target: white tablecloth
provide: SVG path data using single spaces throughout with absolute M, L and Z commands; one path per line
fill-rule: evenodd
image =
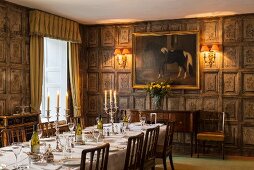
M 127 142 L 128 136 L 132 136 L 141 133 L 141 131 L 145 132 L 145 129 L 155 126 L 153 125 L 149 125 L 141 127 L 139 124 L 134 124 L 129 126 L 131 131 L 127 131 L 125 135 L 117 135 L 105 136 L 102 142 L 97 143 L 95 142 L 88 142 L 84 145 L 77 145 L 73 148 L 72 157 L 74 159 L 81 159 L 81 154 L 82 150 L 88 148 L 95 147 L 100 144 L 106 143 L 110 143 L 111 148 L 114 147 L 114 150 L 110 151 L 109 155 L 108 168 L 110 170 L 120 170 L 124 168 L 125 156 L 126 152 Z M 38 170 L 45 170 L 52 169 L 50 170 L 63 169 L 70 170 L 79 169 L 79 167 L 67 167 L 63 166 L 62 159 L 64 158 L 62 152 L 53 152 L 54 156 L 54 163 L 43 164 L 39 164 L 31 163 L 30 165 L 31 169 Z M 0 149 L 1 150 L 0 155 L 0 168 L 2 163 L 3 164 L 7 165 L 7 169 L 12 169 L 15 164 L 15 157 L 12 151 L 8 151 L 9 147 L 5 147 Z M 22 152 L 19 157 L 18 162 L 19 165 L 29 164 L 29 159 L 26 153 L 30 151 L 29 147 L 22 148 Z M 160 126 L 160 133 L 158 143 L 159 145 L 163 145 L 166 126 Z M 53 150 L 55 147 L 55 142 L 45 142 L 52 145 Z

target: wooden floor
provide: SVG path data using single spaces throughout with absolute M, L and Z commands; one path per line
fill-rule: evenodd
M 194 154 L 194 157 L 190 157 L 178 156 L 173 157 L 174 164 L 175 170 L 254 170 L 254 157 L 246 157 L 234 156 L 226 157 L 225 160 L 214 158 L 216 157 L 203 157 L 197 158 Z M 157 161 L 156 170 L 163 170 L 163 165 L 162 160 L 158 159 L 157 158 L 156 163 Z M 171 169 L 169 163 L 169 161 L 167 161 L 168 169 L 169 170 Z

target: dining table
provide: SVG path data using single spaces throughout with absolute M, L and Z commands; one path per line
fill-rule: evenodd
M 22 143 L 22 150 L 19 156 L 17 161 L 20 168 L 21 169 L 46 170 L 55 170 L 59 169 L 66 170 L 76 170 L 80 169 L 81 154 L 84 149 L 92 148 L 106 143 L 110 143 L 108 162 L 108 170 L 119 170 L 124 169 L 125 155 L 126 155 L 128 138 L 131 136 L 137 135 L 143 132 L 145 133 L 148 128 L 152 128 L 156 126 L 160 126 L 160 129 L 158 141 L 158 145 L 163 145 L 166 129 L 166 125 L 160 124 L 149 124 L 141 125 L 139 121 L 128 125 L 128 128 L 123 131 L 116 128 L 122 127 L 120 123 L 115 123 L 114 126 L 115 131 L 119 131 L 117 133 L 113 133 L 110 131 L 112 128 L 111 124 L 104 124 L 104 131 L 108 131 L 110 133 L 104 133 L 103 138 L 102 136 L 98 142 L 91 136 L 93 129 L 97 129 L 96 125 L 88 127 L 82 130 L 82 135 L 83 143 L 76 143 L 71 149 L 71 153 L 70 151 L 66 157 L 66 152 L 60 152 L 55 151 L 56 145 L 56 137 L 44 138 L 40 138 L 40 143 L 46 146 L 51 146 L 54 159 L 52 163 L 46 163 L 46 161 L 34 161 L 29 154 L 31 149 L 29 141 Z M 4 169 L 8 170 L 10 169 L 14 169 L 16 159 L 11 147 L 10 145 L 6 147 L 0 148 L 0 169 Z M 69 131 L 63 135 L 73 135 Z

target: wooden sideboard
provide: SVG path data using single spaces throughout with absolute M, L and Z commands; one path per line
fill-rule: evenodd
M 140 115 L 145 116 L 147 121 L 150 121 L 150 113 L 156 113 L 157 115 L 157 122 L 159 122 L 163 123 L 169 121 L 175 121 L 176 123 L 175 132 L 190 133 L 191 137 L 191 157 L 193 153 L 193 137 L 195 137 L 195 141 L 196 141 L 197 123 L 197 115 L 196 111 L 181 111 L 161 110 L 127 110 L 127 112 L 130 112 L 132 121 L 135 122 L 139 121 L 139 117 Z
M 31 139 L 30 138 L 32 134 L 33 125 L 37 124 L 39 123 L 39 119 L 40 113 L 26 113 L 22 114 L 18 114 L 6 116 L 0 116 L 0 132 L 2 129 L 6 129 L 17 128 L 24 127 L 26 131 L 27 135 L 27 139 Z

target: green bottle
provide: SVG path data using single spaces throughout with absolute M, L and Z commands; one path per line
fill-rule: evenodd
M 99 115 L 99 118 L 97 122 L 97 129 L 99 129 L 101 134 L 100 136 L 104 137 L 103 136 L 103 124 L 101 115 Z
M 75 134 L 76 138 L 76 142 L 82 142 L 82 130 L 80 121 L 78 118 L 78 122 L 76 128 Z
M 40 153 L 40 143 L 37 129 L 37 125 L 34 125 L 33 128 L 33 133 L 31 139 L 31 152 L 34 153 Z

